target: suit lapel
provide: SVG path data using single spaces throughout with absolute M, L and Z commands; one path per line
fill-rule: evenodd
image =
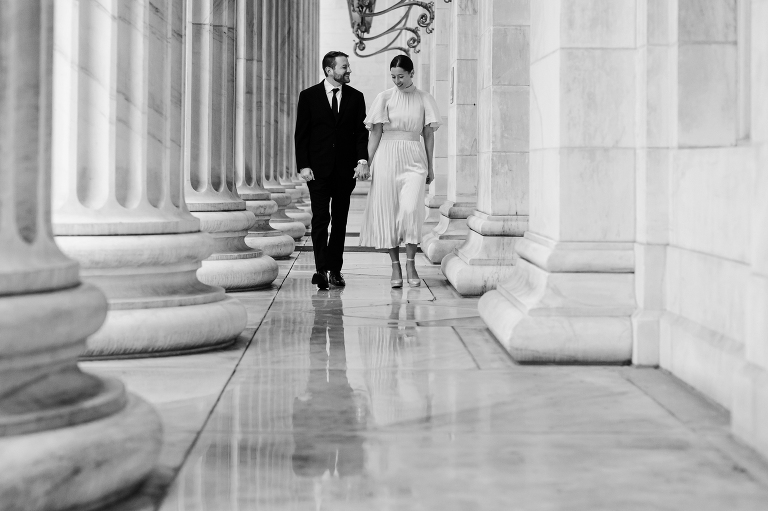
M 336 122 L 334 118 L 333 112 L 330 104 L 329 103 L 325 88 L 324 80 L 318 84 L 318 101 L 320 101 L 323 106 L 322 107 L 326 114 L 330 119 L 332 123 Z
M 347 112 L 351 102 L 352 96 L 349 92 L 347 87 L 342 83 L 341 92 L 342 96 L 342 100 L 339 109 L 339 113 L 338 122 L 340 122 L 344 116 L 345 112 Z

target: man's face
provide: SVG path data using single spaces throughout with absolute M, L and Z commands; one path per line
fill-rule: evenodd
M 339 56 L 340 57 L 335 57 L 335 66 L 332 70 L 329 76 L 332 76 L 334 80 L 341 84 L 348 83 L 350 82 L 351 68 L 348 61 L 348 58 Z

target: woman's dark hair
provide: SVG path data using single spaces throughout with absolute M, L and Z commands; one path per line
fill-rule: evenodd
M 399 67 L 407 72 L 412 72 L 414 69 L 414 65 L 411 59 L 406 55 L 397 55 L 391 62 L 390 69 Z
M 340 51 L 329 51 L 324 57 L 322 61 L 322 70 L 327 77 L 325 70 L 328 67 L 334 69 L 336 64 L 336 57 L 348 57 L 348 55 Z

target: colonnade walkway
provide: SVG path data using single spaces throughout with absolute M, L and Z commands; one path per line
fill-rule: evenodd
M 313 269 L 311 252 L 299 250 L 288 260 L 280 261 L 280 275 L 270 289 L 232 294 L 248 307 L 249 326 L 233 346 L 222 351 L 151 359 L 83 362 L 87 370 L 118 377 L 160 411 L 165 429 L 160 465 L 138 497 L 120 506 L 120 511 L 159 509 L 166 511 L 295 510 L 651 510 L 764 510 L 768 499 L 768 470 L 763 460 L 730 437 L 727 414 L 661 371 L 613 366 L 523 366 L 515 364 L 495 341 L 478 316 L 475 298 L 461 298 L 421 253 L 418 266 L 426 286 L 391 291 L 387 254 L 355 251 L 345 256 L 346 289 L 317 290 L 310 282 Z M 353 205 L 350 231 L 359 225 L 360 208 Z

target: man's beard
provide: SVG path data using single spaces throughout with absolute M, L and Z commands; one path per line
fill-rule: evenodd
M 339 83 L 349 83 L 350 79 L 349 74 L 342 73 L 337 75 L 334 71 L 333 76 L 334 80 Z

